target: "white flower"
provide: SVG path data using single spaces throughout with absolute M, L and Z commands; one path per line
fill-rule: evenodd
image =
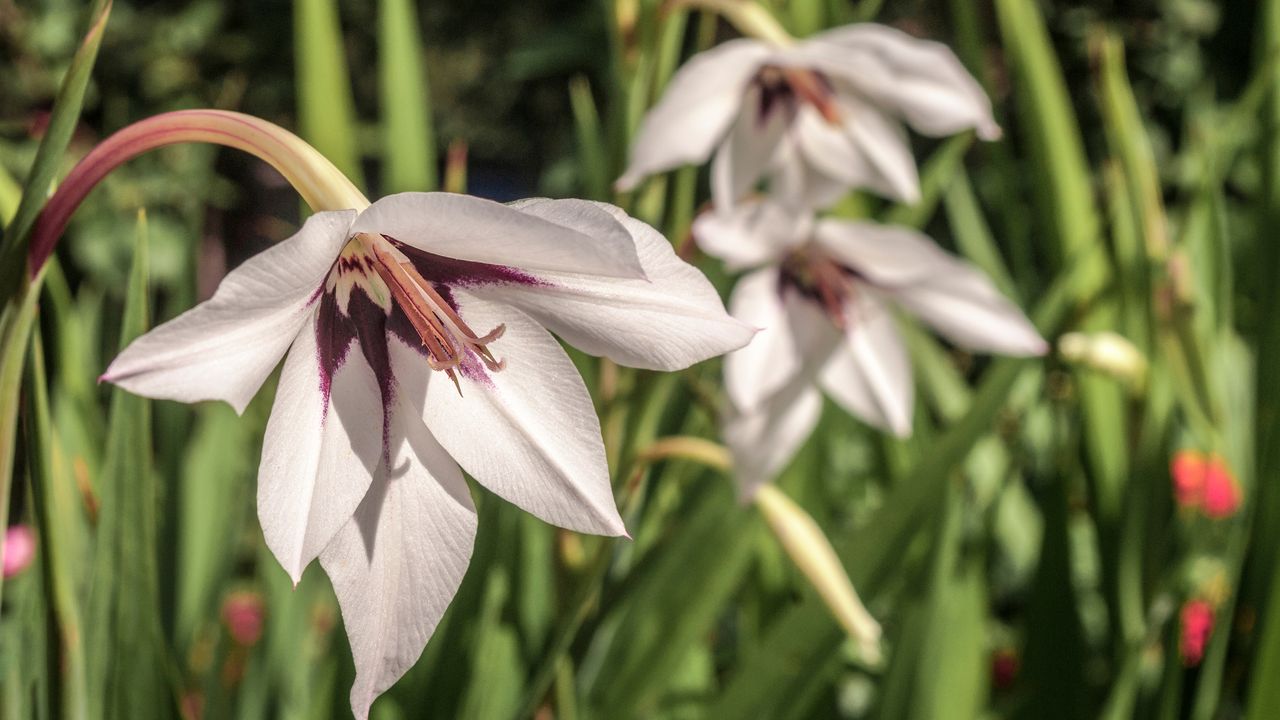
M 231 271 L 211 299 L 133 342 L 102 377 L 140 395 L 191 402 L 219 398 L 241 411 L 287 351 L 266 433 L 259 472 L 258 510 L 267 544 L 295 582 L 318 556 L 337 593 L 358 671 L 351 702 L 358 717 L 415 662 L 462 580 L 472 552 L 477 516 L 459 466 L 490 490 L 548 522 L 573 530 L 608 535 L 625 535 L 610 487 L 598 420 L 582 378 L 548 329 L 583 350 L 641 368 L 677 369 L 746 344 L 753 331 L 728 316 L 714 289 L 697 270 L 678 259 L 662 235 L 612 206 L 575 200 L 530 200 L 508 205 L 447 193 L 410 193 L 383 198 L 365 210 L 318 212 L 293 236 Z
M 819 388 L 841 407 L 872 425 L 905 437 L 910 433 L 914 403 L 910 361 L 889 307 L 896 306 L 919 317 L 956 344 L 974 350 L 1019 356 L 1042 355 L 1048 346 L 1017 307 L 999 293 L 979 270 L 938 248 L 929 238 L 909 229 L 864 222 L 793 216 L 773 204 L 749 201 L 729 215 L 707 212 L 695 222 L 694 235 L 701 247 L 737 269 L 763 265 L 741 278 L 728 303 L 732 316 L 763 329 L 751 344 L 726 356 L 725 381 L 732 407 L 725 429 L 744 494 L 749 495 L 783 468 L 816 426 L 822 405 Z
M 763 177 L 771 178 L 771 193 L 795 207 L 824 207 L 850 188 L 866 188 L 897 200 L 912 202 L 919 198 L 919 180 L 902 121 L 926 135 L 941 136 L 972 128 L 985 140 L 1001 135 L 984 92 L 951 51 L 939 43 L 920 40 L 886 26 L 868 23 L 839 27 L 784 48 L 752 39 L 735 39 L 691 58 L 674 76 L 664 96 L 644 120 L 632 149 L 631 163 L 617 185 L 630 190 L 647 176 L 683 165 L 704 163 L 713 152 L 712 189 L 716 208 L 725 212 Z

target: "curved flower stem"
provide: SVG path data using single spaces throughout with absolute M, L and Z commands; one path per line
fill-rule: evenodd
M 178 143 L 201 142 L 227 146 L 253 154 L 279 171 L 315 211 L 350 209 L 362 210 L 370 204 L 366 197 L 320 153 L 294 134 L 272 123 L 245 114 L 211 109 L 198 109 L 166 113 L 137 122 L 117 132 L 98 145 L 76 165 L 44 207 L 34 227 L 29 251 L 28 272 L 32 277 L 45 263 L 75 210 L 87 195 L 111 170 L 146 151 Z

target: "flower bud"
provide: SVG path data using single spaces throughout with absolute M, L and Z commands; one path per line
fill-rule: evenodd
M 248 590 L 240 590 L 230 593 L 224 600 L 221 615 L 230 636 L 239 646 L 252 647 L 261 638 L 265 616 L 265 604 L 259 592 Z
M 811 516 L 773 485 L 763 485 L 755 496 L 755 501 L 775 535 L 793 561 L 814 586 L 839 623 L 857 643 L 860 654 L 869 663 L 878 663 L 880 659 L 879 643 L 882 629 L 861 602 L 837 555 L 820 528 Z
M 1194 450 L 1180 450 L 1175 454 L 1170 467 L 1175 499 L 1180 507 L 1190 510 L 1198 510 L 1210 519 L 1219 520 L 1231 517 L 1239 510 L 1242 502 L 1242 491 L 1224 457 L 1215 453 L 1207 455 Z
M 1144 385 L 1148 364 L 1147 358 L 1128 339 L 1114 332 L 1105 331 L 1093 333 L 1072 332 L 1064 334 L 1058 341 L 1059 352 L 1065 360 L 1106 374 L 1138 390 Z
M 36 537 L 29 525 L 16 525 L 6 530 L 0 552 L 2 556 L 3 572 L 3 578 L 8 579 L 20 573 L 30 565 L 34 558 L 36 550 Z
M 1183 664 L 1187 667 L 1197 666 L 1203 659 L 1205 649 L 1212 633 L 1214 622 L 1214 609 L 1208 602 L 1202 599 L 1188 600 L 1182 607 L 1180 614 L 1180 648 Z

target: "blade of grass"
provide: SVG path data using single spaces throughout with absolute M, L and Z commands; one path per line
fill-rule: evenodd
M 90 641 L 91 667 L 99 676 L 98 684 L 90 686 L 91 697 L 103 699 L 103 707 L 92 716 L 111 718 L 137 718 L 172 706 L 173 695 L 166 682 L 172 669 L 165 655 L 160 619 L 157 555 L 158 503 L 156 479 L 152 466 L 150 401 L 117 388 L 112 391 L 106 458 L 99 489 L 101 509 L 89 620 L 92 624 Z M 142 334 L 148 328 L 148 248 L 145 214 L 139 212 L 139 223 L 121 328 L 120 348 Z
M 47 594 L 52 600 L 52 624 L 57 629 L 57 662 L 54 683 L 58 688 L 57 715 L 64 718 L 88 718 L 83 624 L 77 586 L 83 570 L 81 566 L 82 538 L 78 532 L 82 524 L 78 493 L 67 471 L 65 459 L 61 457 L 51 420 L 43 348 L 38 327 L 33 334 L 27 373 L 28 393 L 25 428 L 27 443 L 26 459 L 39 522 L 41 562 Z
M 19 413 L 19 391 L 27 349 L 28 336 L 34 320 L 42 275 L 29 281 L 25 276 L 25 248 L 26 236 L 46 196 L 80 113 L 85 93 L 111 7 L 110 0 L 100 0 L 94 7 L 94 19 L 63 80 L 50 119 L 48 129 L 37 151 L 36 159 L 23 190 L 23 197 L 14 220 L 6 229 L 0 248 L 0 518 L 8 515 L 10 486 L 15 455 L 17 417 Z
M 24 280 L 26 242 L 28 234 L 51 189 L 59 166 L 79 118 L 86 91 L 112 6 L 111 0 L 96 0 L 91 11 L 89 27 L 73 58 L 61 85 L 44 135 L 37 150 L 35 160 L 23 186 L 22 197 L 13 220 L 6 228 L 0 247 L 0 302 L 8 302 L 18 291 Z
M 380 0 L 378 19 L 379 49 L 379 87 L 383 120 L 383 189 L 386 194 L 408 191 L 431 191 L 436 189 L 438 181 L 437 150 L 431 113 L 431 103 L 419 22 L 415 5 L 409 0 Z
M 1065 81 L 1037 3 L 1026 0 L 996 0 L 997 15 L 1006 53 L 1014 74 L 1022 137 L 1026 137 L 1030 148 L 1037 199 L 1046 223 L 1052 230 L 1060 262 L 1078 258 L 1098 242 L 1099 222 L 1093 200 L 1093 189 L 1078 122 L 1070 101 Z
M 298 119 L 301 135 L 358 187 L 365 187 L 361 170 L 354 106 L 336 0 L 295 0 L 294 5 L 294 29 L 297 84 Z

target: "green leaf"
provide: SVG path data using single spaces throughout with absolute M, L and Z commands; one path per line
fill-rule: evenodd
M 386 194 L 408 191 L 431 191 L 437 189 L 437 150 L 431 114 L 432 109 L 419 21 L 414 4 L 409 0 L 381 0 L 378 15 L 379 55 L 379 89 L 383 119 L 383 189 Z
M 357 136 L 354 106 L 336 0 L 294 0 L 295 61 L 298 80 L 298 115 L 301 135 L 358 187 L 364 187 Z
M 188 440 L 180 475 L 174 479 L 177 484 L 177 576 L 175 633 L 180 647 L 191 647 L 202 625 L 217 616 L 217 603 L 234 569 L 235 555 L 227 550 L 243 532 L 252 491 L 250 481 L 256 469 L 254 458 L 245 451 L 254 445 L 250 426 L 227 405 L 219 403 L 200 407 L 196 424 Z
M 27 372 L 28 394 L 25 427 L 27 442 L 26 460 L 39 521 L 41 555 L 47 593 L 52 597 L 53 624 L 56 628 L 58 671 L 53 677 L 59 689 L 58 716 L 66 718 L 88 718 L 84 630 L 79 594 L 79 583 L 83 573 L 84 541 L 83 531 L 84 521 L 78 493 L 52 427 L 42 341 L 37 327 L 31 343 L 31 358 Z
M 23 194 L 14 219 L 6 228 L 0 247 L 0 301 L 8 302 L 15 294 L 23 281 L 22 271 L 26 268 L 25 256 L 27 236 L 47 198 L 80 115 L 86 91 L 112 6 L 111 0 L 96 0 L 91 14 L 92 20 L 62 82 L 44 135 L 37 150 L 35 160 L 23 186 Z M 0 467 L 7 474 L 7 464 Z
M 25 275 L 26 237 L 44 201 L 80 113 L 85 92 L 111 7 L 110 0 L 100 0 L 95 6 L 94 21 L 76 53 L 60 88 L 45 135 L 37 151 L 36 159 L 25 185 L 22 199 L 13 222 L 8 225 L 0 245 L 0 395 L 0 479 L 0 517 L 8 516 L 10 483 L 15 456 L 16 427 L 19 410 L 19 389 L 21 384 L 29 334 L 34 321 L 42 274 L 26 283 Z
M 91 697 L 100 699 L 103 704 L 92 716 L 109 718 L 170 717 L 177 713 L 167 681 L 171 668 L 165 653 L 160 618 L 157 552 L 158 522 L 158 493 L 152 461 L 150 401 L 117 388 L 112 391 L 105 463 L 99 489 L 101 508 L 92 591 L 89 608 L 91 668 Z M 142 334 L 149 327 L 147 237 L 145 215 L 140 213 L 133 265 L 128 282 L 119 347 L 123 347 Z
M 1055 235 L 1059 261 L 1075 260 L 1098 243 L 1099 226 L 1088 162 L 1075 112 L 1071 105 L 1064 78 L 1037 3 L 1030 0 L 996 0 L 996 9 L 1007 58 L 1014 74 L 1015 95 L 1019 102 L 1021 133 L 1030 146 L 1036 198 Z
M 706 636 L 731 593 L 738 587 L 753 551 L 752 535 L 761 530 L 758 521 L 731 498 L 729 483 L 702 480 L 702 487 L 681 517 L 680 525 L 669 530 L 667 541 L 649 550 L 652 561 L 633 570 L 623 600 L 609 604 L 609 622 L 617 627 L 601 666 L 601 676 L 593 685 L 593 706 L 631 717 L 647 717 L 654 712 L 668 684 L 674 680 L 673 671 L 701 638 Z

